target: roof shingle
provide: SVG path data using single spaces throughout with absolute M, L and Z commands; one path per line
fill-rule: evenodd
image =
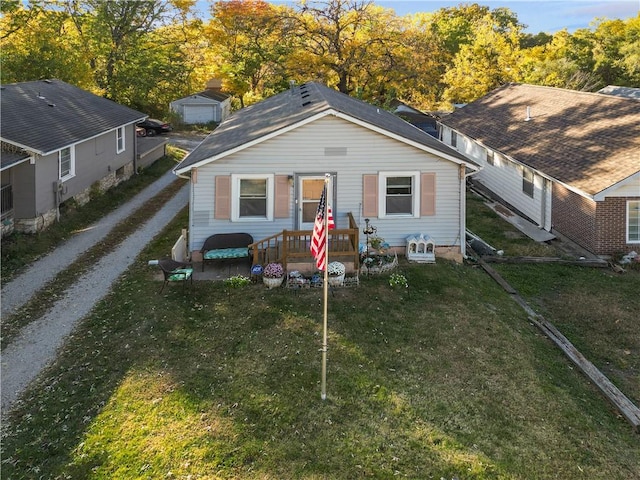
M 54 151 L 125 125 L 142 120 L 147 115 L 58 80 L 42 80 L 3 85 L 0 94 L 2 111 L 1 120 L 1 136 L 3 140 L 39 153 L 46 153 Z
M 594 195 L 640 171 L 640 100 L 601 94 L 522 84 L 506 84 L 440 120 L 443 124 L 481 143 L 486 147 L 498 151 L 563 183 L 574 187 L 590 195 Z M 530 119 L 526 121 L 528 107 L 530 112 Z

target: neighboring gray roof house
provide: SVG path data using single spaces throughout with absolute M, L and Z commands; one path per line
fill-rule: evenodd
M 406 238 L 417 232 L 428 234 L 443 254 L 464 255 L 465 177 L 477 171 L 478 166 L 463 155 L 390 112 L 376 107 L 315 82 L 308 82 L 291 88 L 234 113 L 224 121 L 174 169 L 176 174 L 191 176 L 191 189 L 189 243 L 193 254 L 197 254 L 205 239 L 212 234 L 246 232 L 256 240 L 274 238 L 284 232 L 310 233 L 325 174 L 331 175 L 331 196 L 337 230 L 348 229 L 356 237 L 367 217 L 390 246 L 404 252 Z
M 626 87 L 616 86 L 614 85 L 610 85 L 601 89 L 596 93 L 618 96 L 622 97 L 640 99 L 640 88 Z
M 2 203 L 3 225 L 30 232 L 45 228 L 60 215 L 60 204 L 72 197 L 82 204 L 87 199 L 90 187 L 96 183 L 105 189 L 130 176 L 136 169 L 136 146 L 135 123 L 144 119 L 147 115 L 58 80 L 41 80 L 0 86 L 1 114 L 0 139 L 2 143 Z
M 521 84 L 507 84 L 441 119 L 443 142 L 455 145 L 459 151 L 481 163 L 485 168 L 473 179 L 542 228 L 562 233 L 593 253 L 605 255 L 640 248 L 639 215 L 640 205 L 640 99 Z
M 410 106 L 396 99 L 390 103 L 390 107 L 393 113 L 429 134 L 437 138 L 439 137 L 437 126 L 437 117 L 429 113 L 425 113 Z

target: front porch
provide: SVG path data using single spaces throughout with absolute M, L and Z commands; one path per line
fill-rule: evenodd
M 316 269 L 314 260 L 310 252 L 310 248 L 313 232 L 309 230 L 285 230 L 279 233 L 255 242 L 249 247 L 252 252 L 252 264 L 258 264 L 263 265 L 274 262 L 281 263 L 286 271 L 298 271 L 306 274 L 313 273 Z M 335 229 L 329 230 L 328 239 L 328 254 L 330 261 L 338 261 L 344 264 L 347 272 L 359 272 L 359 228 L 352 214 L 348 212 L 349 227 L 345 229 Z

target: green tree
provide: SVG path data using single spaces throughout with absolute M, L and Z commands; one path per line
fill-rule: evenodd
M 52 2 L 48 4 L 46 9 L 36 2 L 25 5 L 20 2 L 2 2 L 2 16 L 0 23 L 2 36 L 0 40 L 2 83 L 30 81 L 45 78 L 56 78 L 90 90 L 93 90 L 92 72 L 83 55 L 81 47 L 81 40 L 67 14 L 61 9 L 61 5 Z
M 516 79 L 520 53 L 519 44 L 519 25 L 513 25 L 508 29 L 496 22 L 495 17 L 487 15 L 480 21 L 476 22 L 474 29 L 474 37 L 470 43 L 462 45 L 455 56 L 452 67 L 445 73 L 444 80 L 447 85 L 444 95 L 446 99 L 456 103 L 463 103 L 472 101 L 503 84 Z
M 577 61 L 571 58 L 570 52 L 574 45 L 570 35 L 566 29 L 553 34 L 551 42 L 523 50 L 518 68 L 519 74 L 518 80 L 525 83 L 587 91 L 593 90 L 599 83 L 596 75 L 586 69 L 581 69 Z
M 640 85 L 640 14 L 634 18 L 628 20 L 626 26 L 625 38 L 621 45 L 619 50 L 620 56 L 616 61 L 623 73 L 625 86 L 629 86 L 636 87 Z

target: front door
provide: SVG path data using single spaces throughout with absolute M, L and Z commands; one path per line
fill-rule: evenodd
M 324 187 L 324 176 L 312 175 L 306 176 L 300 175 L 298 178 L 298 184 L 296 204 L 298 211 L 298 229 L 303 230 L 312 230 L 314 223 L 319 201 Z

